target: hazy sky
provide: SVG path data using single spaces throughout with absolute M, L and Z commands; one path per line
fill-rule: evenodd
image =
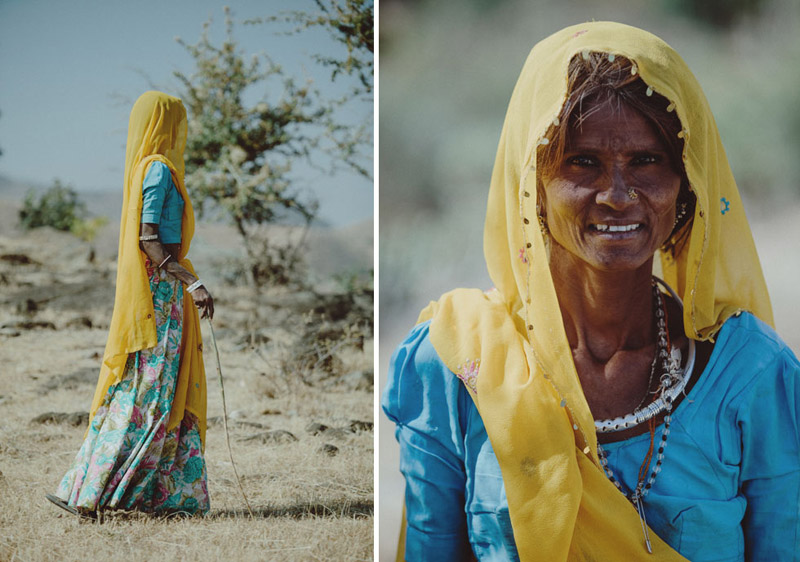
M 19 181 L 48 186 L 57 177 L 80 191 L 122 188 L 127 121 L 132 102 L 153 85 L 174 94 L 178 81 L 171 74 L 176 69 L 188 74 L 193 70 L 192 58 L 175 40 L 176 35 L 193 45 L 199 39 L 203 24 L 212 16 L 211 41 L 218 46 L 224 36 L 224 5 L 230 5 L 235 20 L 272 15 L 288 9 L 314 11 L 316 7 L 311 0 L 233 0 L 226 2 L 207 0 L 0 0 L 0 150 L 0 174 Z M 289 72 L 312 77 L 320 90 L 331 90 L 330 73 L 316 66 L 310 55 L 323 52 L 343 53 L 344 49 L 319 30 L 310 30 L 298 36 L 283 36 L 267 25 L 247 26 L 238 24 L 233 34 L 246 54 L 266 52 Z M 305 167 L 297 169 L 302 183 L 312 187 L 320 201 L 320 218 L 333 224 L 347 224 L 373 216 L 373 194 L 371 182 L 348 171 L 331 176 Z

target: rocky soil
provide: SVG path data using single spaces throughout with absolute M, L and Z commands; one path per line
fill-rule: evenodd
M 86 524 L 48 504 L 43 494 L 52 493 L 80 446 L 99 369 L 114 299 L 116 230 L 108 226 L 92 245 L 65 233 L 42 228 L 26 233 L 7 227 L 0 228 L 0 533 L 0 560 L 83 560 L 87 551 L 98 557 L 257 560 L 367 560 L 373 558 L 373 349 L 371 289 L 346 292 L 334 282 L 318 282 L 305 291 L 287 287 L 269 288 L 257 296 L 241 283 L 227 284 L 217 256 L 235 254 L 235 237 L 220 238 L 220 225 L 211 225 L 204 237 L 202 224 L 198 229 L 196 268 L 209 283 L 217 305 L 214 325 L 224 377 L 233 457 L 255 517 L 248 515 L 228 457 L 216 365 L 211 353 L 205 354 L 209 393 L 209 422 L 206 448 L 212 509 L 204 519 L 164 520 L 121 514 L 107 516 L 102 524 Z M 205 349 L 211 349 L 209 326 L 203 322 Z M 203 237 L 214 240 L 202 248 Z M 371 238 L 360 246 L 371 249 Z

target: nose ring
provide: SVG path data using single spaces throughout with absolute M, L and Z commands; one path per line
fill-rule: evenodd
M 638 195 L 634 188 L 629 188 L 627 192 L 629 199 L 634 200 L 638 199 Z

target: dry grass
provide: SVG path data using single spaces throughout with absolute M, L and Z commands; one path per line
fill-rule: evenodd
M 206 447 L 212 510 L 203 518 L 153 518 L 139 514 L 110 514 L 100 523 L 81 521 L 45 501 L 44 494 L 53 492 L 79 448 L 85 428 L 61 424 L 37 424 L 30 420 L 45 412 L 72 412 L 88 410 L 106 337 L 102 319 L 107 320 L 113 300 L 113 285 L 99 291 L 89 304 L 83 294 L 68 296 L 57 280 L 71 271 L 75 283 L 86 283 L 93 266 L 74 267 L 75 259 L 57 258 L 51 243 L 45 260 L 44 252 L 20 239 L 0 238 L 0 255 L 21 250 L 45 265 L 0 265 L 0 323 L 27 317 L 19 311 L 28 295 L 38 292 L 62 294 L 33 313 L 33 319 L 52 321 L 56 329 L 19 329 L 19 336 L 0 335 L 0 561 L 111 559 L 152 560 L 371 560 L 373 556 L 373 431 L 368 426 L 352 432 L 351 421 L 372 422 L 372 391 L 354 390 L 341 376 L 314 378 L 313 373 L 291 371 L 293 342 L 300 329 L 293 312 L 273 307 L 263 323 L 270 340 L 256 348 L 241 344 L 240 317 L 253 307 L 244 292 L 218 286 L 216 329 L 224 375 L 234 459 L 255 516 L 250 518 L 235 482 L 226 447 L 219 389 L 213 355 L 206 352 L 210 418 Z M 346 346 L 336 352 L 340 375 L 372 368 L 372 339 L 367 339 L 363 350 Z M 297 440 L 285 442 L 270 442 L 268 431 L 289 431 Z M 69 320 L 85 315 L 100 328 L 69 327 Z M 307 428 L 314 422 L 335 429 L 314 436 Z M 322 450 L 323 445 L 332 445 L 339 451 L 332 457 Z M 211 337 L 205 333 L 206 349 L 210 349 Z

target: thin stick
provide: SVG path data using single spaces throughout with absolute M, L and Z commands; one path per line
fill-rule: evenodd
M 230 461 L 233 469 L 237 484 L 244 500 L 251 518 L 255 517 L 243 488 L 233 458 L 227 420 L 227 411 L 222 372 L 217 343 L 212 323 L 210 318 L 206 318 L 211 333 L 213 346 L 215 352 L 218 377 L 221 391 L 223 410 L 223 421 Z

